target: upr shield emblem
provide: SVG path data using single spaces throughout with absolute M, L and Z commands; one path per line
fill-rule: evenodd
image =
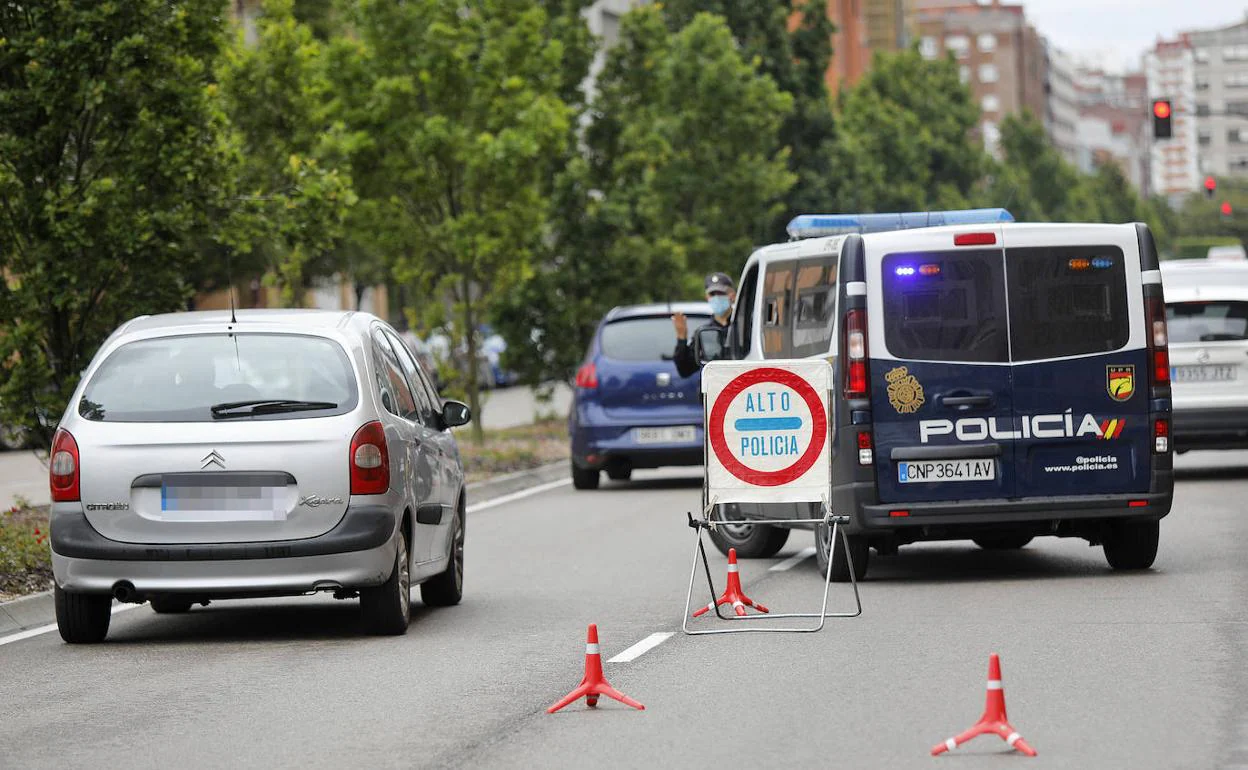
M 890 403 L 899 414 L 914 414 L 925 402 L 924 389 L 915 376 L 908 373 L 907 367 L 901 366 L 893 369 L 885 374 L 885 378 L 888 383 L 887 392 Z
M 1121 402 L 1129 400 L 1135 392 L 1134 381 L 1134 365 L 1123 365 L 1121 366 L 1107 366 L 1107 393 L 1114 401 Z

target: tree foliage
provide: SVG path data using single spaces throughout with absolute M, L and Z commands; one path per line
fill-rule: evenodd
M 213 68 L 222 44 L 224 4 L 221 0 L 130 0 L 126 2 L 90 3 L 53 0 L 37 3 L 0 3 L 0 273 L 0 423 L 28 428 L 45 441 L 50 438 L 34 414 L 47 413 L 53 423 L 102 340 L 125 319 L 141 313 L 178 309 L 192 292 L 184 276 L 193 272 L 200 257 L 196 245 L 212 239 L 214 218 L 229 205 L 232 157 L 225 136 L 225 120 L 214 98 Z
M 510 359 L 532 380 L 553 376 L 569 376 L 603 310 L 620 303 L 682 299 L 698 292 L 697 275 L 714 270 L 736 270 L 758 241 L 758 223 L 774 218 L 795 178 L 786 168 L 787 155 L 777 135 L 793 101 L 742 55 L 722 18 L 702 13 L 677 32 L 671 31 L 658 7 L 635 10 L 624 17 L 619 44 L 609 53 L 591 110 L 593 121 L 584 136 L 585 157 L 571 161 L 555 187 L 555 253 L 499 310 L 499 319 L 511 346 L 524 352 Z

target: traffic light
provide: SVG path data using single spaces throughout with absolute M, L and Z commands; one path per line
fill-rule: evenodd
M 1212 199 L 1216 193 L 1217 183 L 1215 178 L 1212 175 L 1205 177 L 1204 184 L 1207 199 Z
M 1168 139 L 1173 138 L 1172 119 L 1172 107 L 1170 99 L 1157 99 L 1152 101 L 1153 135 L 1155 140 Z
M 1228 220 L 1231 218 L 1233 211 L 1231 203 L 1228 201 L 1222 201 L 1220 208 L 1220 212 L 1223 219 Z

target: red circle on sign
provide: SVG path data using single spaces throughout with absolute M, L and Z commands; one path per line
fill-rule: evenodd
M 819 394 L 804 380 L 793 372 L 776 368 L 763 368 L 745 372 L 727 385 L 713 404 L 709 422 L 710 444 L 720 462 L 733 476 L 756 486 L 777 486 L 789 483 L 805 474 L 815 463 L 822 452 L 827 433 L 827 420 Z M 733 456 L 727 445 L 723 424 L 729 405 L 746 387 L 764 382 L 770 382 L 788 386 L 803 398 L 810 410 L 812 418 L 812 439 L 810 445 L 798 460 L 788 467 L 774 471 L 759 471 L 750 468 Z

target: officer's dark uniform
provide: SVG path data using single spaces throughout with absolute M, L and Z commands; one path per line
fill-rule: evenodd
M 693 346 L 685 339 L 678 339 L 673 355 L 673 360 L 680 376 L 689 377 L 700 370 L 701 366 L 695 356 Z M 732 281 L 725 273 L 714 273 L 706 277 L 705 284 L 707 294 L 718 293 L 726 293 L 735 288 Z M 709 327 L 727 328 L 729 323 L 720 323 L 717 318 L 713 317 L 710 321 L 693 330 L 693 337 L 697 337 L 698 330 Z

